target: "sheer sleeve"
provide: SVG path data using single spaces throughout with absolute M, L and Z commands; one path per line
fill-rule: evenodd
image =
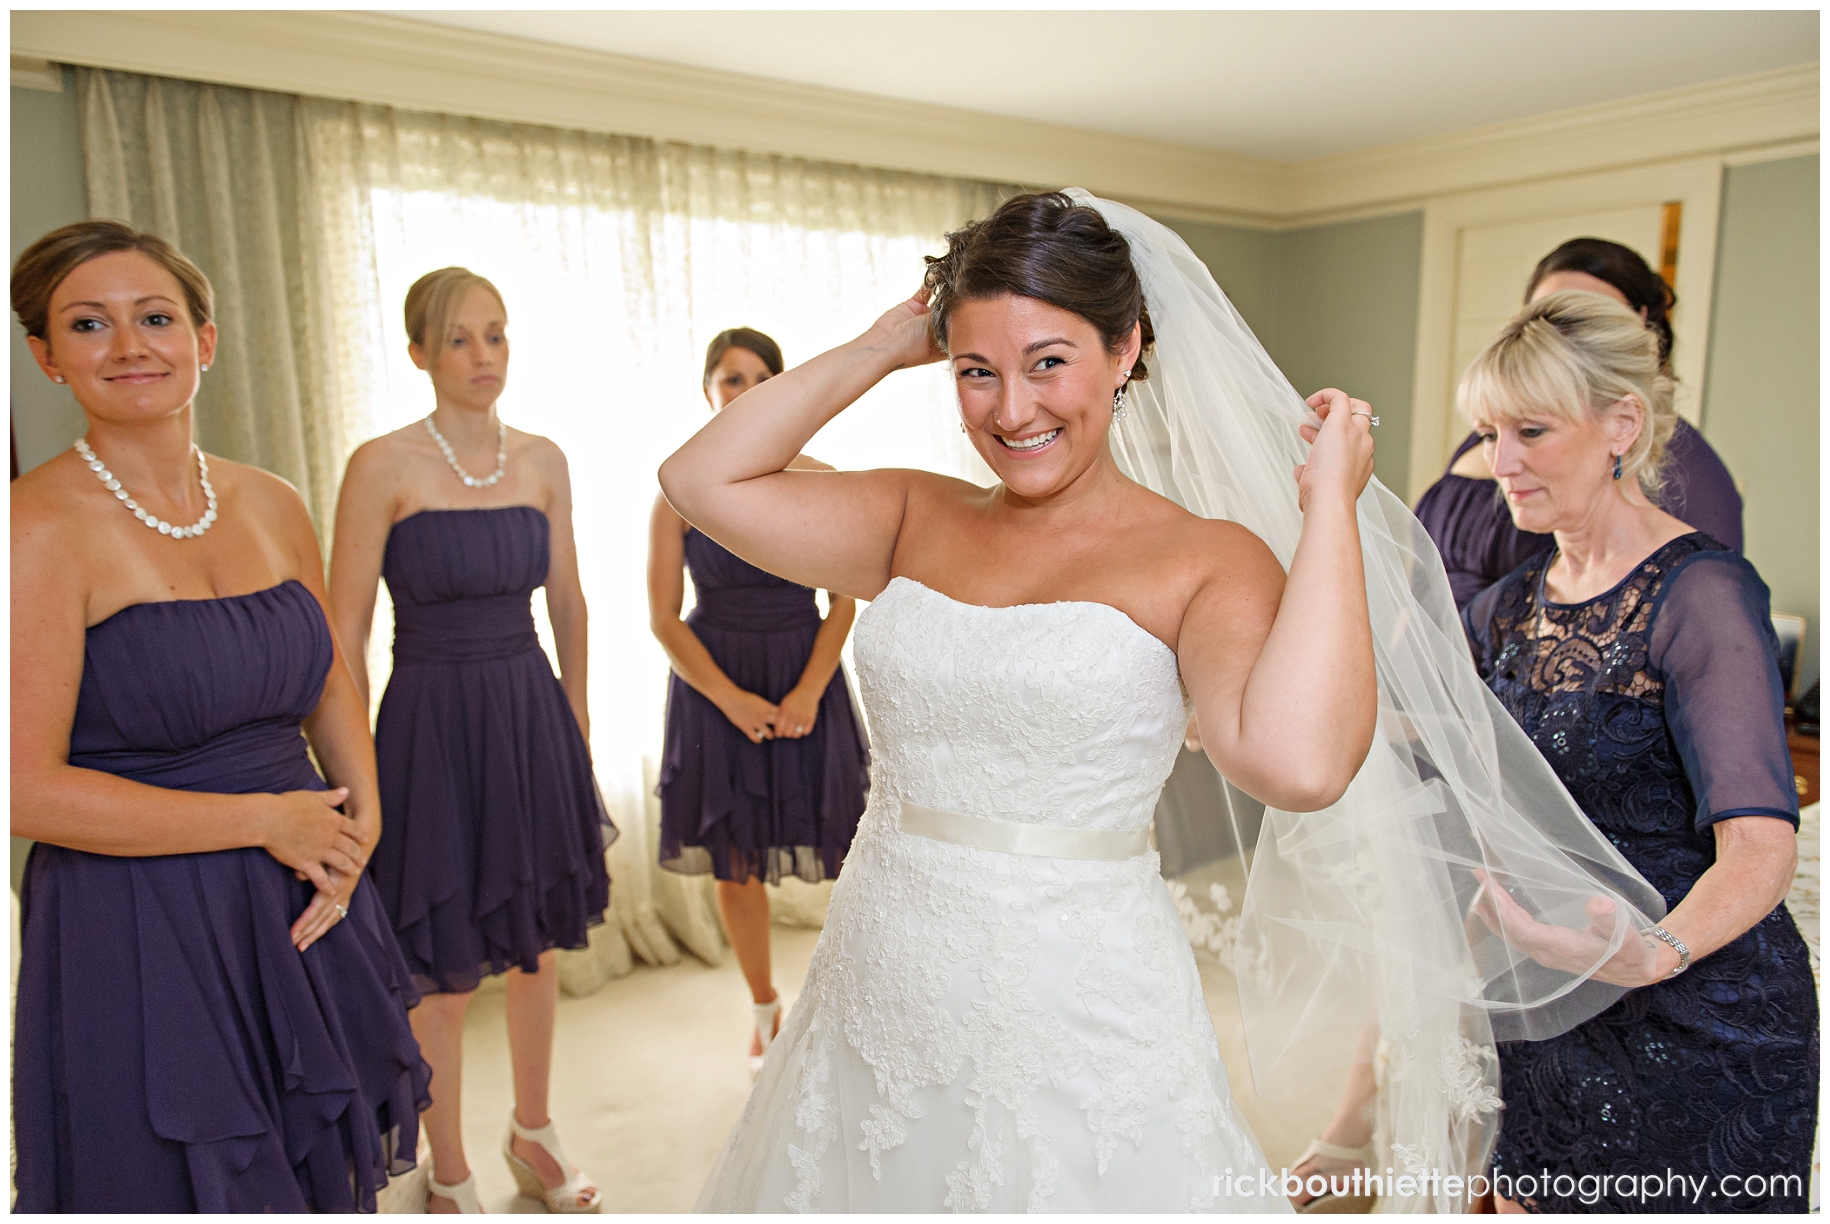
M 1665 581 L 1654 609 L 1648 662 L 1665 680 L 1665 717 L 1697 800 L 1696 825 L 1699 831 L 1725 818 L 1754 815 L 1773 816 L 1798 824 L 1798 802 L 1783 720 L 1783 695 L 1766 586 L 1743 557 L 1725 552 L 1697 553 Z

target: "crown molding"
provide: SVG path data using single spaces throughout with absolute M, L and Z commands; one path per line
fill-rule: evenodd
M 63 89 L 61 68 L 43 58 L 35 58 L 12 54 L 11 59 L 11 85 L 15 88 L 22 88 L 46 92 L 61 93 Z
M 114 12 L 14 11 L 11 17 L 13 51 L 55 61 L 495 119 L 682 141 L 887 168 L 1038 185 L 1079 184 L 1101 193 L 1266 214 L 1277 212 L 1280 169 L 1275 163 L 1170 144 L 513 39 L 372 14 L 341 12 Z
M 1819 66 L 1811 63 L 1318 159 L 1291 165 L 1283 215 L 1293 222 L 1334 211 L 1385 204 L 1415 207 L 1427 198 L 1450 193 L 1621 167 L 1815 140 L 1819 130 Z
M 14 11 L 11 15 L 12 52 L 24 57 L 502 120 L 706 144 L 806 158 L 1040 186 L 1079 185 L 1157 213 L 1225 225 L 1281 231 L 1412 209 L 1445 194 L 1698 155 L 1756 156 L 1761 148 L 1800 148 L 1818 136 L 1818 68 L 1815 63 L 1298 163 L 1283 163 L 1204 149 L 563 47 L 367 13 L 324 11 Z

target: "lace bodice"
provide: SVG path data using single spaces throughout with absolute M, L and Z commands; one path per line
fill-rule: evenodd
M 1084 601 L 991 608 L 960 603 L 907 578 L 893 579 L 856 624 L 855 661 L 874 741 L 870 796 L 797 1003 L 773 1046 L 748 1108 L 700 1201 L 700 1210 L 956 1211 L 1261 1209 L 1268 1204 L 1222 1185 L 1224 1173 L 1261 1167 L 1262 1156 L 1234 1110 L 1189 942 L 1152 851 L 1109 861 L 1001 851 L 914 834 L 898 825 L 902 802 L 979 819 L 1092 831 L 1143 830 L 1181 746 L 1188 710 L 1173 651 L 1113 607 Z
M 1132 829 L 1146 826 L 1182 743 L 1188 712 L 1175 657 L 1168 647 L 1112 606 L 1084 601 L 990 608 L 958 602 L 907 578 L 897 577 L 857 621 L 854 647 L 860 685 L 876 744 L 876 783 L 893 796 L 929 807 L 1004 820 L 1094 829 Z

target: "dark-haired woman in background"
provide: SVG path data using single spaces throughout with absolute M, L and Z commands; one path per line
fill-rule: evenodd
M 551 440 L 508 428 L 496 412 L 510 358 L 505 305 L 491 282 L 460 267 L 428 272 L 409 289 L 404 310 L 410 357 L 430 378 L 435 408 L 425 419 L 365 443 L 351 456 L 339 499 L 330 589 L 339 629 L 359 660 L 365 658 L 379 580 L 385 576 L 395 607 L 394 667 L 376 719 L 376 748 L 386 823 L 370 869 L 424 999 L 412 1013 L 414 1028 L 435 1071 L 435 1096 L 425 1122 L 433 1154 L 430 1211 L 480 1211 L 461 1126 L 463 1031 L 468 1002 L 483 977 L 506 972 L 506 1025 L 515 1097 L 501 1151 L 522 1193 L 556 1212 L 597 1212 L 601 1190 L 566 1160 L 548 1113 L 557 999 L 556 948 L 582 948 L 609 904 L 603 816 L 588 753 L 586 608 L 578 574 L 567 458 Z M 529 600 L 543 586 L 563 677 L 557 679 L 537 637 Z M 355 670 L 366 702 L 367 667 Z
M 1480 448 L 1478 434 L 1470 432 L 1457 449 L 1444 476 L 1420 497 L 1415 511 L 1441 553 L 1458 606 L 1465 606 L 1474 596 L 1525 561 L 1552 548 L 1552 537 L 1515 528 Z M 1561 245 L 1541 260 L 1528 283 L 1525 299 L 1528 303 L 1553 292 L 1572 290 L 1602 294 L 1635 310 L 1658 339 L 1660 362 L 1669 376 L 1673 336 L 1670 313 L 1676 303 L 1675 294 L 1635 251 L 1621 244 L 1594 238 L 1577 238 Z M 1741 499 L 1729 472 L 1699 431 L 1679 417 L 1669 446 L 1661 504 L 1669 513 L 1739 552 L 1743 544 Z
M 857 606 L 848 596 L 831 595 L 827 617 L 821 619 L 812 590 L 753 567 L 686 523 L 663 497 L 657 497 L 652 518 L 648 578 L 652 628 L 672 662 L 659 793 L 662 807 L 661 865 L 676 872 L 715 875 L 719 903 L 754 1006 L 753 1073 L 780 1025 L 780 1001 L 772 982 L 769 936 L 770 909 L 764 882 L 775 883 L 786 873 L 814 883 L 837 875 L 862 814 L 868 782 L 868 746 L 839 661 Z M 714 413 L 784 368 L 780 349 L 771 338 L 751 328 L 722 331 L 708 347 L 701 389 Z M 683 566 L 693 577 L 697 607 L 682 620 Z M 803 470 L 832 470 L 802 455 L 790 465 Z
M 163 240 L 114 221 L 85 221 L 48 234 L 23 252 L 12 274 L 12 302 L 43 374 L 72 391 L 87 420 L 75 447 L 12 484 L 12 832 L 36 840 L 25 873 L 12 1087 L 18 1212 L 372 1212 L 379 1187 L 413 1165 L 429 1075 L 407 1021 L 417 996 L 377 893 L 362 873 L 381 818 L 367 718 L 327 615 L 318 542 L 298 493 L 267 471 L 204 456 L 193 442 L 193 399 L 217 344 L 209 283 L 195 265 Z

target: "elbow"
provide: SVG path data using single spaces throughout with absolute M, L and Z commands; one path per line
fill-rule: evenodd
M 676 451 L 663 462 L 657 472 L 657 478 L 663 494 L 668 502 L 683 518 L 692 521 L 689 509 L 692 499 L 692 485 L 687 472 L 687 466 L 682 460 L 681 452 Z
M 1270 805 L 1294 813 L 1309 813 L 1323 810 L 1338 802 L 1344 795 L 1352 779 L 1352 774 L 1342 775 L 1335 771 L 1319 771 L 1309 776 L 1286 779 L 1279 788 L 1279 800 Z

